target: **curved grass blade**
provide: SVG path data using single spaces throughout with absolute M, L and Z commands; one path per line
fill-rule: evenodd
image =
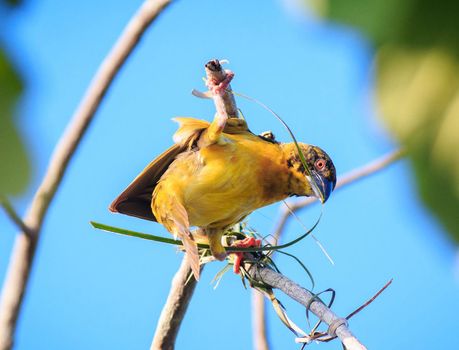
M 231 264 L 227 264 L 215 275 L 211 282 L 211 284 L 215 284 L 214 285 L 213 289 L 216 290 L 219 285 L 225 273 L 230 270 L 232 266 Z
M 335 299 L 336 293 L 332 288 L 329 288 L 316 294 L 313 294 L 313 297 L 306 307 L 306 318 L 309 325 L 310 325 L 309 314 L 310 305 L 315 301 L 319 301 L 325 305 L 329 308 L 332 306 Z M 326 293 L 329 292 L 332 294 L 331 299 L 328 305 L 323 302 L 319 296 L 324 293 Z M 313 331 L 315 331 L 321 323 L 320 319 L 315 326 L 314 325 Z
M 285 309 L 279 300 L 275 296 L 274 291 L 270 288 L 266 288 L 266 289 L 259 290 L 268 297 L 272 304 L 274 310 L 279 318 L 282 322 L 296 337 L 305 336 L 308 334 L 305 332 L 290 319 L 287 314 Z
M 319 240 L 314 234 L 311 234 L 311 236 L 319 247 L 325 256 L 333 266 L 335 264 L 333 260 L 325 248 Z M 307 229 L 306 227 L 301 220 L 296 214 L 285 200 L 282 201 L 282 202 L 290 213 L 290 215 L 294 217 L 297 222 L 305 229 Z M 323 211 L 323 206 L 322 209 Z
M 97 222 L 91 221 L 90 223 L 94 228 L 113 233 L 134 237 L 168 244 L 182 246 L 182 241 L 163 237 L 150 234 L 147 234 L 130 230 L 120 228 L 103 224 Z M 198 244 L 198 248 L 205 248 L 209 249 L 209 246 L 205 244 Z
M 277 266 L 273 260 L 272 258 L 267 255 L 265 255 L 264 258 L 268 262 L 268 266 L 275 270 L 277 273 L 281 273 Z
M 304 270 L 308 275 L 310 280 L 311 280 L 312 288 L 310 289 L 314 289 L 315 285 L 315 282 L 311 273 L 307 267 L 305 266 L 301 260 L 292 254 L 280 250 L 276 251 L 279 253 L 290 257 L 297 261 Z
M 282 249 L 289 247 L 297 243 L 307 237 L 316 228 L 320 221 L 322 216 L 322 212 L 312 227 L 308 230 L 302 235 L 291 241 L 284 244 L 279 245 L 275 246 L 267 246 L 255 248 L 248 248 L 232 247 L 228 247 L 225 249 L 229 252 L 251 252 L 272 251 Z

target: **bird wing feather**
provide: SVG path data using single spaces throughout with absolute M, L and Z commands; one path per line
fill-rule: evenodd
M 151 221 L 157 221 L 151 209 L 152 194 L 155 187 L 159 180 L 179 154 L 190 150 L 197 142 L 203 133 L 211 124 L 207 121 L 191 118 L 179 117 L 174 119 L 179 123 L 179 127 L 173 138 L 176 143 L 151 162 L 111 204 L 108 210 L 115 212 Z M 235 134 L 248 131 L 246 123 L 241 119 L 230 119 L 224 130 L 224 133 Z
M 152 221 L 157 221 L 151 210 L 151 203 L 152 193 L 156 184 L 169 166 L 179 154 L 186 150 L 186 146 L 181 144 L 175 144 L 164 152 L 149 164 L 111 204 L 108 210 Z

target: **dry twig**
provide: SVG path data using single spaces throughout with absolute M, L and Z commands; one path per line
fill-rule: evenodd
M 0 304 L 0 350 L 11 349 L 13 342 L 13 336 L 21 305 L 27 284 L 43 221 L 45 217 L 49 206 L 58 188 L 67 169 L 68 165 L 111 83 L 124 63 L 139 41 L 147 28 L 172 0 L 146 0 L 130 21 L 114 46 L 101 65 L 89 86 L 68 127 L 55 148 L 45 175 L 37 191 L 34 196 L 29 210 L 23 222 L 30 232 L 23 231 L 18 234 L 12 254 L 2 292 Z

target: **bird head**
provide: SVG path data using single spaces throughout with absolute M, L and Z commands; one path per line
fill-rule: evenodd
M 336 172 L 334 164 L 326 152 L 319 147 L 302 143 L 297 143 L 304 157 L 307 167 L 304 166 L 295 144 L 293 143 L 285 144 L 289 150 L 289 154 L 287 158 L 287 166 L 292 169 L 301 180 L 302 190 L 294 195 L 300 195 L 313 196 L 319 199 L 323 203 L 325 203 L 336 186 Z

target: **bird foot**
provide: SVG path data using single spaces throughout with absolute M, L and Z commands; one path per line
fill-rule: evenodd
M 256 239 L 252 237 L 248 237 L 244 239 L 236 241 L 230 246 L 235 247 L 244 248 L 255 247 L 260 247 L 261 243 L 261 239 Z M 244 257 L 244 253 L 242 252 L 235 252 L 234 255 L 234 260 L 233 269 L 234 273 L 239 274 L 240 272 L 240 267 Z
M 211 80 L 208 80 L 207 83 L 209 90 L 211 90 L 214 95 L 223 95 L 234 77 L 234 73 L 233 72 L 229 70 L 225 70 L 226 75 L 225 79 L 218 84 Z

